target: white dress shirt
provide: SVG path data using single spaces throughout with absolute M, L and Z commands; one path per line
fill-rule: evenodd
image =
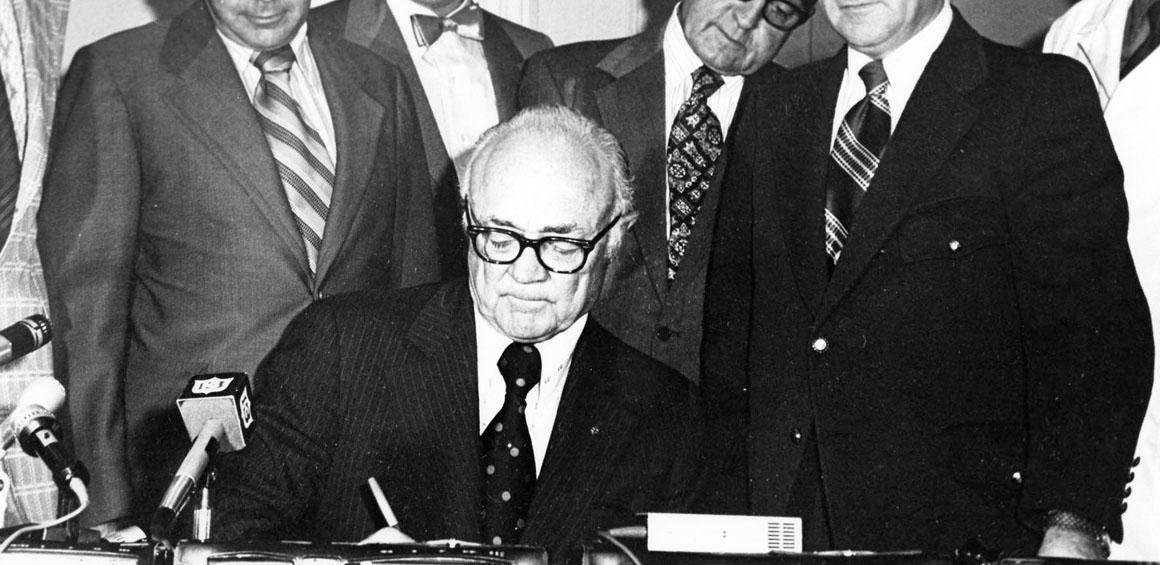
M 665 121 L 661 139 L 667 144 L 673 122 L 681 106 L 689 97 L 692 91 L 693 82 L 692 73 L 704 64 L 692 49 L 685 36 L 679 20 L 678 13 L 681 6 L 679 2 L 674 8 L 666 24 L 662 41 L 662 48 L 664 60 L 665 100 Z M 708 105 L 717 118 L 721 126 L 723 136 L 727 136 L 737 107 L 745 77 L 739 75 L 723 76 L 724 83 L 708 100 Z M 668 213 L 669 203 L 669 191 L 665 190 L 666 207 L 665 239 L 668 239 L 671 220 Z
M 540 382 L 528 392 L 525 413 L 533 449 L 537 476 L 539 475 L 548 446 L 575 348 L 588 318 L 586 313 L 566 330 L 545 341 L 534 344 L 541 356 L 542 366 Z M 506 393 L 506 384 L 497 364 L 504 351 L 513 341 L 491 325 L 475 310 L 479 407 L 479 429 L 481 435 L 503 406 Z
M 319 133 L 333 164 L 338 162 L 334 126 L 318 69 L 306 36 L 307 25 L 303 24 L 289 44 L 297 61 L 291 66 L 289 80 L 291 95 L 300 107 L 305 123 Z M 256 51 L 229 38 L 218 30 L 252 103 L 260 81 L 262 72 L 250 61 Z
M 464 38 L 453 32 L 443 33 L 431 46 L 421 47 L 414 36 L 410 19 L 411 14 L 436 15 L 434 11 L 411 0 L 389 0 L 389 6 L 403 37 L 419 76 L 446 150 L 455 165 L 458 176 L 462 178 L 472 147 L 482 133 L 499 122 L 494 89 L 482 42 Z M 466 0 L 452 14 L 468 5 L 470 1 Z
M 930 58 L 941 43 L 949 30 L 953 19 L 953 14 L 949 2 L 944 1 L 943 6 L 938 15 L 914 36 L 886 56 L 883 61 L 889 83 L 886 94 L 890 106 L 891 134 L 895 129 L 908 101 Z M 847 46 L 847 66 L 840 89 L 832 129 L 831 146 L 846 113 L 867 95 L 866 88 L 858 72 L 873 59 Z

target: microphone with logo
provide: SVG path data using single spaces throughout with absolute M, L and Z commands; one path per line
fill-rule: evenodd
M 245 447 L 247 434 L 253 422 L 251 407 L 249 380 L 245 373 L 222 373 L 196 376 L 192 378 L 177 400 L 178 407 L 193 444 L 170 484 L 152 518 L 149 535 L 155 542 L 168 543 L 169 531 L 193 489 L 205 471 L 215 453 L 236 451 Z

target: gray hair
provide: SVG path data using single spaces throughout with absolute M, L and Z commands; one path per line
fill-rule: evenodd
M 635 220 L 636 216 L 633 201 L 634 189 L 623 150 L 615 136 L 575 110 L 562 106 L 541 105 L 525 109 L 507 121 L 492 127 L 483 133 L 476 143 L 461 180 L 459 191 L 461 202 L 467 202 L 473 185 L 474 172 L 480 161 L 490 154 L 499 142 L 515 135 L 535 134 L 566 140 L 576 147 L 584 150 L 595 159 L 600 167 L 600 179 L 611 185 L 613 196 L 611 216 L 621 215 L 617 225 L 609 234 L 609 252 L 614 253 L 619 249 L 623 235 Z

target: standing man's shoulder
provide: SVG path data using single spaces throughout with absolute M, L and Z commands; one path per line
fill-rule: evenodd
M 522 58 L 526 60 L 535 54 L 553 47 L 553 43 L 549 36 L 543 33 L 521 25 L 483 9 L 487 22 L 497 24 L 510 39 L 520 53 Z

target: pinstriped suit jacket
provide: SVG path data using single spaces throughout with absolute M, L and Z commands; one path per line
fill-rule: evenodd
M 358 540 L 381 526 L 373 503 L 367 505 L 363 488 L 368 477 L 377 477 L 400 520 L 402 529 L 417 539 L 479 539 L 480 494 L 476 352 L 471 299 L 463 280 L 399 291 L 350 294 L 318 302 L 296 319 L 258 372 L 263 387 L 255 403 L 256 427 L 246 450 L 222 458 L 216 533 L 226 538 L 265 537 L 329 540 Z M 620 342 L 594 322 L 589 322 L 578 342 L 522 543 L 545 546 L 557 557 L 600 527 L 630 523 L 637 511 L 686 508 L 698 474 L 700 421 L 690 386 L 680 376 Z

